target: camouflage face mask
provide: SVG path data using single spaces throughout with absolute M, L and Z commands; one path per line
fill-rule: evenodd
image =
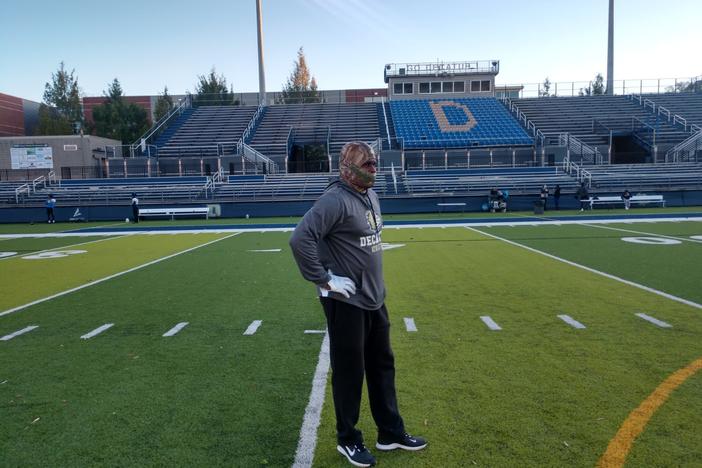
M 342 149 L 340 161 L 340 177 L 358 190 L 365 190 L 372 187 L 375 183 L 377 160 L 371 147 L 363 142 L 353 142 L 347 144 Z

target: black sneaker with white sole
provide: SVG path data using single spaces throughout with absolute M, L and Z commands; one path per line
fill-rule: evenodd
M 413 451 L 421 450 L 427 446 L 427 441 L 420 437 L 416 437 L 404 432 L 403 436 L 397 437 L 398 436 L 390 437 L 383 437 L 379 436 L 376 446 L 379 450 L 388 451 L 398 449 Z
M 377 463 L 375 459 L 366 447 L 362 444 L 356 444 L 352 445 L 338 445 L 337 450 L 348 459 L 351 464 L 358 467 L 368 467 L 373 466 Z

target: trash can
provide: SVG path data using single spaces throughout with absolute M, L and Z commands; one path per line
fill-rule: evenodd
M 533 202 L 533 211 L 535 215 L 543 215 L 544 213 L 544 209 L 543 202 L 540 200 Z

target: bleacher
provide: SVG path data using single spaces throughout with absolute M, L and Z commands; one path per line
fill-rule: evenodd
M 82 179 L 64 180 L 32 193 L 23 198 L 25 204 L 42 204 L 48 194 L 53 194 L 59 205 L 109 204 L 130 203 L 132 193 L 136 192 L 141 204 L 151 203 L 199 200 L 206 198 L 205 186 L 208 177 L 152 177 L 154 178 L 98 179 Z
M 405 148 L 450 148 L 533 145 L 533 140 L 498 100 L 491 98 L 465 98 L 449 100 L 396 100 L 390 102 L 390 106 L 394 128 L 398 138 L 403 139 Z M 469 111 L 472 117 L 466 113 L 465 108 Z
M 684 140 L 688 134 L 652 113 L 625 96 L 594 95 L 596 96 L 536 98 L 517 99 L 512 101 L 541 132 L 548 134 L 569 133 L 590 146 L 604 146 L 609 144 L 609 133 L 605 128 L 623 132 L 632 130 L 632 118 L 636 118 L 656 129 L 656 142 L 662 151 Z M 633 120 L 634 128 L 644 128 L 639 122 Z M 599 124 L 593 126 L 595 119 Z
M 275 105 L 267 107 L 248 144 L 261 153 L 269 157 L 280 166 L 284 167 L 288 149 L 288 136 L 292 127 L 304 127 L 310 129 L 329 128 L 330 152 L 333 156 L 338 154 L 341 148 L 346 142 L 357 140 L 372 142 L 380 137 L 378 116 L 376 103 L 347 103 L 345 104 L 301 104 Z
M 664 94 L 647 94 L 641 95 L 641 98 L 652 101 L 657 107 L 661 106 L 670 112 L 671 117 L 676 114 L 682 117 L 686 120 L 687 125 L 693 124 L 702 127 L 702 93 L 668 93 Z
M 271 175 L 245 175 L 229 176 L 228 183 L 218 185 L 215 194 L 216 200 L 262 199 L 315 199 L 319 197 L 330 182 L 338 177 L 339 174 L 325 173 L 323 174 L 293 174 Z M 386 193 L 386 177 L 378 172 L 374 189 L 380 196 Z
M 412 195 L 444 195 L 459 194 L 463 195 L 480 194 L 487 194 L 492 187 L 516 193 L 538 193 L 544 183 L 552 189 L 557 185 L 561 186 L 563 192 L 574 192 L 579 185 L 576 179 L 554 167 L 541 167 L 537 168 L 467 169 L 439 170 L 407 170 L 403 181 L 407 192 Z
M 241 139 L 248 124 L 256 111 L 257 106 L 202 106 L 186 109 L 155 141 L 159 157 L 202 157 L 228 155 L 236 153 L 236 142 Z
M 629 189 L 633 193 L 637 191 L 652 190 L 656 191 L 674 189 L 702 189 L 702 163 L 688 163 L 662 164 L 613 165 L 593 166 L 587 168 L 592 178 L 592 192 L 621 192 L 625 189 Z

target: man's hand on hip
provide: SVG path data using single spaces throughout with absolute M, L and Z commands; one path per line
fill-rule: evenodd
M 356 287 L 352 280 L 348 277 L 336 276 L 329 270 L 328 272 L 331 278 L 328 282 L 325 288 L 330 291 L 338 293 L 342 295 L 346 298 L 350 298 L 350 295 L 354 295 L 356 292 Z

